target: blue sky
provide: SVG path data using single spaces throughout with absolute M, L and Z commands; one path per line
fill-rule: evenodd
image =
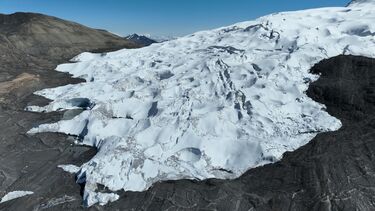
M 274 12 L 296 10 L 310 8 L 332 6 L 345 6 L 349 0 L 0 0 L 0 13 L 4 13 L 8 14 L 18 11 L 42 13 L 77 22 L 95 28 L 102 28 L 118 34 L 124 35 L 132 33 L 148 34 L 160 36 L 167 36 L 165 35 L 178 36 L 188 34 L 200 30 L 209 29 L 232 24 L 237 22 L 254 19 L 254 18 Z

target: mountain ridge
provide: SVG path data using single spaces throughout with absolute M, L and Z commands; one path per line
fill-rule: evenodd
M 59 18 L 51 15 L 41 14 L 43 13 L 29 12 L 15 12 L 13 13 L 7 14 L 3 13 L 0 13 L 0 19 L 1 27 L 5 27 L 3 26 L 6 25 L 12 24 L 14 27 L 14 24 L 23 24 L 37 20 L 43 20 L 50 19 L 79 26 L 86 28 L 90 28 L 90 29 L 103 31 L 109 33 L 111 33 L 104 29 L 100 29 L 92 28 L 76 22 Z
M 19 12 L 14 14 L 0 16 L 0 38 L 2 42 L 0 45 L 1 52 L 9 52 L 3 55 L 10 61 L 15 58 L 24 57 L 28 60 L 28 65 L 35 63 L 34 60 L 45 60 L 47 63 L 53 54 L 56 59 L 66 60 L 67 55 L 78 54 L 81 48 L 87 46 L 93 46 L 90 48 L 86 48 L 92 50 L 94 46 L 100 48 L 112 45 L 116 46 L 121 45 L 125 48 L 129 48 L 140 47 L 135 43 L 124 39 L 116 35 L 110 33 L 104 30 L 93 29 L 74 22 L 64 20 L 54 17 L 37 13 L 31 13 Z M 65 48 L 68 44 L 73 47 Z M 3 62 L 8 61 L 3 58 Z

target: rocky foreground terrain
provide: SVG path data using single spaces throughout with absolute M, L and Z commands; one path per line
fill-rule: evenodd
M 48 203 L 59 203 L 59 201 L 80 200 L 81 196 L 79 194 L 80 187 L 74 183 L 74 178 L 63 174 L 61 170 L 56 168 L 57 164 L 63 161 L 80 163 L 92 156 L 96 150 L 83 147 L 71 146 L 72 142 L 68 140 L 66 136 L 51 133 L 31 137 L 26 135 L 27 131 L 36 124 L 74 116 L 74 112 L 46 114 L 40 114 L 23 111 L 29 103 L 45 104 L 49 101 L 31 94 L 35 91 L 44 88 L 71 83 L 76 83 L 82 80 L 72 79 L 69 75 L 53 71 L 56 66 L 62 62 L 66 62 L 79 53 L 87 51 L 96 52 L 114 51 L 118 49 L 139 47 L 135 43 L 116 36 L 105 31 L 92 29 L 75 23 L 39 14 L 25 13 L 16 13 L 9 15 L 0 15 L 0 140 L 1 144 L 0 151 L 0 198 L 8 192 L 28 188 L 35 189 L 37 193 L 27 202 L 21 202 L 15 199 L 16 204 L 6 203 L 0 205 L 0 210 L 31 210 L 38 207 L 49 207 Z M 72 198 L 71 193 L 75 193 Z
M 374 124 L 375 82 L 375 60 L 363 57 L 339 56 L 320 62 L 310 71 L 321 76 L 319 80 L 311 84 L 307 94 L 316 101 L 325 104 L 329 113 L 341 120 L 343 125 L 340 130 L 320 134 L 309 143 L 296 151 L 284 154 L 283 159 L 279 162 L 250 170 L 238 179 L 232 180 L 220 180 L 212 179 L 199 182 L 188 180 L 173 181 L 157 183 L 146 192 L 131 192 L 121 193 L 121 199 L 105 206 L 94 205 L 86 210 L 372 210 L 375 206 L 375 165 L 373 161 L 375 153 Z M 0 121 L 2 147 L 0 147 L 0 186 L 1 194 L 11 191 L 32 189 L 35 194 L 0 204 L 0 209 L 9 210 L 83 210 L 79 184 L 74 184 L 74 176 L 64 172 L 55 166 L 62 163 L 82 164 L 95 154 L 95 150 L 71 145 L 68 137 L 52 133 L 39 134 L 35 136 L 29 136 L 24 133 L 35 125 L 64 118 L 72 118 L 76 111 L 56 112 L 45 114 L 39 114 L 22 111 L 27 105 L 46 104 L 47 100 L 31 95 L 33 91 L 47 87 L 53 87 L 68 83 L 75 83 L 79 81 L 71 79 L 65 74 L 50 71 L 54 66 L 74 56 L 66 52 L 65 57 L 60 54 L 50 54 L 43 56 L 45 49 L 40 54 L 22 53 L 11 58 L 6 52 L 2 63 L 0 91 L 1 100 Z M 89 44 L 71 52 L 76 54 L 81 51 L 115 49 L 119 47 L 136 47 L 130 43 L 104 44 L 99 42 L 96 48 L 91 40 Z M 27 58 L 23 67 L 22 58 Z M 68 41 L 66 47 L 73 46 Z

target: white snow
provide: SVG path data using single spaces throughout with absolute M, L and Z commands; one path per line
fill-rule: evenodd
M 86 184 L 85 189 L 84 196 L 84 202 L 86 206 L 91 206 L 97 203 L 101 204 L 99 205 L 104 205 L 108 203 L 108 202 L 112 202 L 117 200 L 119 199 L 119 195 L 114 193 L 104 193 L 92 191 L 98 188 L 94 185 L 93 187 L 87 188 L 88 186 L 93 184 Z
M 86 181 L 84 197 L 88 206 L 97 203 L 105 204 L 118 198 L 117 194 L 102 193 L 97 190 L 97 184 L 102 184 L 112 191 L 142 191 L 148 189 L 153 183 L 164 180 L 220 178 L 236 178 L 250 168 L 279 160 L 285 151 L 292 151 L 309 142 L 317 133 L 336 130 L 341 126 L 340 121 L 328 114 L 322 105 L 307 97 L 305 93 L 310 83 L 319 77 L 309 73 L 311 66 L 324 59 L 342 54 L 361 55 L 375 57 L 375 5 L 371 7 L 356 4 L 352 7 L 325 8 L 275 14 L 213 30 L 200 32 L 174 40 L 139 49 L 127 49 L 105 54 L 84 53 L 74 58 L 75 63 L 58 65 L 57 70 L 71 73 L 75 77 L 85 78 L 88 82 L 38 91 L 37 94 L 53 100 L 50 104 L 44 107 L 31 106 L 28 110 L 42 112 L 79 108 L 86 109 L 81 114 L 72 119 L 44 125 L 31 129 L 29 133 L 50 132 L 60 132 L 77 136 L 77 143 L 95 147 L 99 150 L 92 159 L 80 167 L 78 173 L 79 182 Z M 78 171 L 75 167 L 71 172 Z
M 19 198 L 24 196 L 33 194 L 33 192 L 31 191 L 13 191 L 8 193 L 1 199 L 0 203 L 5 203 L 3 202 L 9 201 L 14 199 Z
M 367 4 L 367 6 L 374 6 L 374 0 L 354 0 L 350 2 L 348 6 L 350 7 L 361 6 L 361 7 L 366 6 L 363 4 Z
M 57 166 L 67 172 L 74 174 L 80 171 L 80 168 L 78 166 L 69 164 L 70 165 L 59 165 Z

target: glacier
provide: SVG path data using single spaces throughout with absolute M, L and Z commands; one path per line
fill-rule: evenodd
M 53 101 L 44 107 L 30 106 L 25 109 L 34 112 L 48 112 L 81 109 L 81 113 L 72 119 L 41 125 L 31 129 L 28 133 L 55 132 L 64 133 L 76 137 L 76 143 L 97 148 L 97 154 L 89 161 L 81 166 L 61 165 L 66 171 L 78 174 L 78 183 L 85 183 L 84 200 L 86 207 L 98 203 L 102 205 L 119 198 L 115 191 L 144 191 L 158 181 L 185 179 L 203 180 L 209 178 L 232 179 L 238 177 L 249 169 L 280 160 L 284 152 L 294 150 L 306 144 L 319 133 L 340 129 L 341 122 L 327 113 L 324 106 L 307 97 L 305 93 L 310 83 L 320 77 L 309 73 L 310 68 L 321 60 L 342 54 L 360 55 L 370 57 L 375 57 L 375 1 L 356 1 L 346 7 L 323 8 L 271 14 L 254 20 L 212 30 L 203 31 L 173 40 L 138 49 L 126 49 L 109 53 L 83 53 L 72 59 L 72 63 L 58 65 L 56 69 L 87 81 L 83 83 L 41 90 L 35 93 Z M 107 191 L 99 191 L 98 184 L 107 187 Z

